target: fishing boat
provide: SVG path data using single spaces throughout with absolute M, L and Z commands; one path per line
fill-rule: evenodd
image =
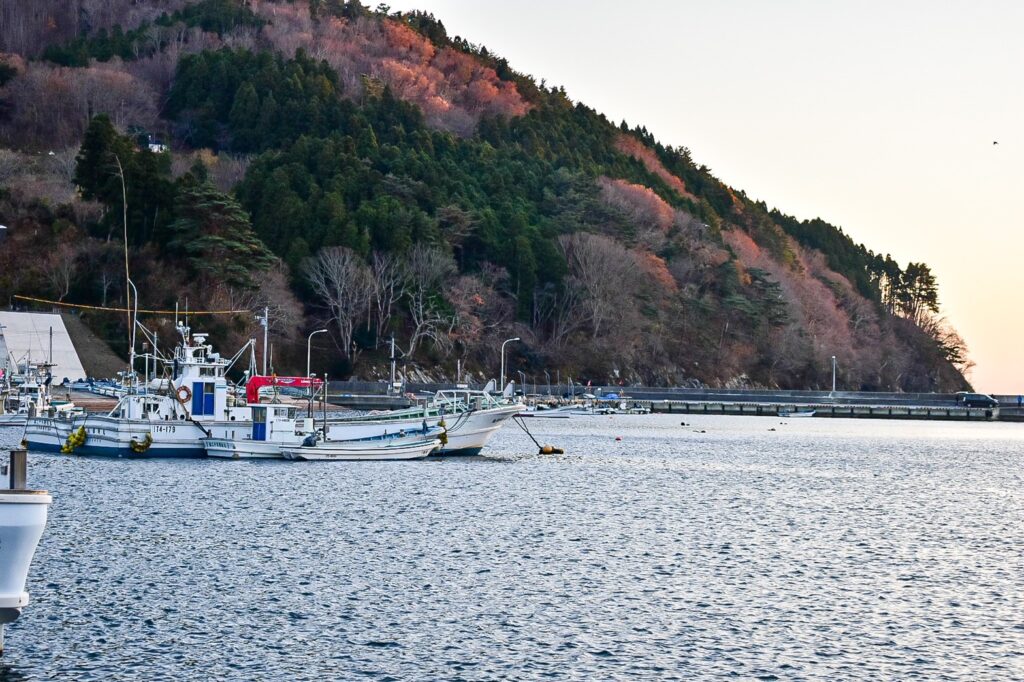
M 282 459 L 282 446 L 299 445 L 306 436 L 313 432 L 313 422 L 312 418 L 297 420 L 297 408 L 279 405 L 249 405 L 252 418 L 250 429 L 233 438 L 214 436 L 206 436 L 199 440 L 207 456 L 232 459 Z
M 0 384 L 0 427 L 25 427 L 30 417 L 38 415 L 61 419 L 66 419 L 83 414 L 83 410 L 69 400 L 59 400 L 53 397 L 51 391 L 53 365 L 49 363 L 39 363 L 28 366 L 24 375 L 13 381 L 6 372 Z
M 423 459 L 442 447 L 442 442 L 439 438 L 427 437 L 410 442 L 404 439 L 395 441 L 389 439 L 353 441 L 323 441 L 308 445 L 282 448 L 285 459 L 309 461 L 379 461 Z
M 153 380 L 120 397 L 114 408 L 106 415 L 83 415 L 67 418 L 46 415 L 30 417 L 27 422 L 25 440 L 32 451 L 125 457 L 202 457 L 205 453 L 200 439 L 208 437 L 233 438 L 241 436 L 250 429 L 251 413 L 248 407 L 229 404 L 226 373 L 251 343 L 245 346 L 231 359 L 221 357 L 207 341 L 207 334 L 192 333 L 190 327 L 178 324 L 181 340 L 170 362 L 172 370 L 169 378 Z
M 283 449 L 325 440 L 330 443 L 359 443 L 368 446 L 384 444 L 411 443 L 441 437 L 442 442 L 446 440 L 444 427 L 430 427 L 422 419 L 416 429 L 407 431 L 396 423 L 383 421 L 370 430 L 362 426 L 328 425 L 326 440 L 323 428 L 315 429 L 313 417 L 297 417 L 297 407 L 278 404 L 249 404 L 252 414 L 251 431 L 238 438 L 207 437 L 200 440 L 209 457 L 236 459 L 279 459 L 284 457 Z
M 411 432 L 424 427 L 445 427 L 448 442 L 441 447 L 439 455 L 478 455 L 490 439 L 505 423 L 524 409 L 524 405 L 504 395 L 496 396 L 491 394 L 493 383 L 483 390 L 459 389 L 438 391 L 432 399 L 418 406 L 387 412 L 375 412 L 364 415 L 331 419 L 328 423 L 328 441 L 378 436 L 382 426 L 389 426 L 393 432 L 400 430 Z

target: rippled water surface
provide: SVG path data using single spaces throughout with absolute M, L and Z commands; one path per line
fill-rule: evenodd
M 519 428 L 506 426 L 483 457 L 404 463 L 331 463 L 85 460 L 49 454 L 30 457 L 30 481 L 56 498 L 30 577 L 32 602 L 18 622 L 8 627 L 2 669 L 9 678 L 116 679 L 186 678 L 319 680 L 323 679 L 680 678 L 723 676 L 774 679 L 1018 679 L 1024 677 L 1024 485 L 1024 425 L 675 416 L 615 416 L 529 422 L 541 440 L 566 448 L 565 456 L 541 457 Z M 21 435 L 0 429 L 0 445 L 12 445 Z

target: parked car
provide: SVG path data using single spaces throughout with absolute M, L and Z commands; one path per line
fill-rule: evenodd
M 999 402 L 990 395 L 984 394 L 961 391 L 956 394 L 957 403 L 970 408 L 993 408 L 999 406 Z

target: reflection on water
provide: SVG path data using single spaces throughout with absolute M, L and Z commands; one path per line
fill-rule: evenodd
M 192 462 L 88 460 L 44 454 L 30 458 L 30 481 L 55 493 L 51 519 L 30 574 L 31 604 L 9 631 L 0 679 L 201 677 L 231 679 L 445 678 L 484 679 L 575 675 L 590 679 L 728 675 L 769 678 L 920 678 L 1004 679 L 1024 676 L 1021 569 L 1024 537 L 1021 461 L 1024 425 L 675 416 L 616 416 L 528 422 L 538 439 L 567 449 L 564 456 L 542 457 L 519 429 L 505 428 L 484 458 L 397 463 Z M 0 445 L 13 445 L 18 436 L 0 429 Z

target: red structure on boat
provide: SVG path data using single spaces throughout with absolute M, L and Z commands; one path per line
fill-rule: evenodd
M 266 386 L 298 388 L 318 390 L 323 384 L 322 379 L 307 377 L 281 377 L 274 375 L 267 376 L 261 375 L 257 375 L 250 378 L 246 385 L 246 397 L 247 403 L 253 404 L 259 402 L 259 390 Z

